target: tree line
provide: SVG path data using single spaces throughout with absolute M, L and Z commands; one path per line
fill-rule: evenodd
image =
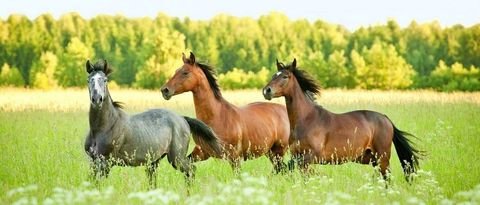
M 296 57 L 299 66 L 314 75 L 323 87 L 375 89 L 405 89 L 428 88 L 445 91 L 459 90 L 470 91 L 480 90 L 480 24 L 469 27 L 458 25 L 443 27 L 437 22 L 419 24 L 414 21 L 402 29 L 393 19 L 384 24 L 363 27 L 350 31 L 343 26 L 322 21 L 292 20 L 280 13 L 270 13 L 257 19 L 224 15 L 219 15 L 207 21 L 175 18 L 161 13 L 154 18 L 127 18 L 123 16 L 100 15 L 86 20 L 76 13 L 69 13 L 55 19 L 49 14 L 43 14 L 32 20 L 23 15 L 13 14 L 6 19 L 0 19 L 0 85 L 42 88 L 84 86 L 86 78 L 84 64 L 87 59 L 107 59 L 115 70 L 110 79 L 114 85 L 151 89 L 158 88 L 181 64 L 181 53 L 191 51 L 201 60 L 216 67 L 221 85 L 227 89 L 256 88 L 263 86 L 275 70 L 275 59 L 288 64 Z

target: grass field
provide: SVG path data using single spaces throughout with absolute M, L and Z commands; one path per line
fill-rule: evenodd
M 425 150 L 427 155 L 420 163 L 421 168 L 411 185 L 405 182 L 398 159 L 393 150 L 391 162 L 392 180 L 390 189 L 386 189 L 372 167 L 351 163 L 340 165 L 314 165 L 314 175 L 304 177 L 298 172 L 276 175 L 272 173 L 272 166 L 265 157 L 243 162 L 240 174 L 235 175 L 227 162 L 217 159 L 212 159 L 197 163 L 197 178 L 190 188 L 186 186 L 182 174 L 176 171 L 164 160 L 161 164 L 158 174 L 158 189 L 149 191 L 144 168 L 114 167 L 109 178 L 94 186 L 88 182 L 88 169 L 89 161 L 83 150 L 83 141 L 88 128 L 88 91 L 79 89 L 45 91 L 2 88 L 0 92 L 0 195 L 0 204 L 198 204 L 424 204 L 454 204 L 464 202 L 480 203 L 480 93 L 439 93 L 428 91 L 360 91 L 326 90 L 316 101 L 333 112 L 344 112 L 356 109 L 368 109 L 386 113 L 399 128 L 415 134 L 419 139 L 415 141 L 418 148 Z M 136 113 L 152 107 L 168 108 L 184 115 L 194 116 L 191 94 L 183 94 L 165 102 L 158 91 L 111 90 L 112 97 L 116 100 L 125 102 L 127 112 Z M 238 105 L 256 101 L 264 101 L 260 91 L 224 91 L 225 98 Z M 277 99 L 273 102 L 283 103 L 283 99 Z

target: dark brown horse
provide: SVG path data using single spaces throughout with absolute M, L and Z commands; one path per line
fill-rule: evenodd
M 194 54 L 190 53 L 189 59 L 183 54 L 182 58 L 184 65 L 178 69 L 174 75 L 161 89 L 164 98 L 168 100 L 173 96 L 185 92 L 192 91 L 193 94 L 196 117 L 207 124 L 214 130 L 218 137 L 224 144 L 225 155 L 230 161 L 235 170 L 239 165 L 240 159 L 244 159 L 261 156 L 267 154 L 274 166 L 275 171 L 278 172 L 286 165 L 283 162 L 283 157 L 288 147 L 289 128 L 287 111 L 285 107 L 279 104 L 258 102 L 249 104 L 243 107 L 238 107 L 230 103 L 223 98 L 215 78 L 215 73 L 213 68 L 207 65 L 196 62 Z M 207 146 L 198 143 L 190 156 L 195 161 L 200 160 L 204 160 L 210 157 L 215 157 L 220 158 L 224 156 L 218 156 Z
M 397 152 L 400 162 L 407 177 L 418 168 L 419 151 L 413 147 L 406 136 L 411 135 L 396 128 L 388 117 L 380 113 L 366 110 L 361 110 L 340 114 L 333 113 L 318 105 L 312 100 L 311 95 L 319 93 L 319 87 L 313 79 L 305 72 L 296 67 L 296 60 L 291 64 L 286 66 L 277 61 L 278 72 L 273 77 L 263 90 L 264 97 L 269 100 L 275 97 L 285 96 L 290 125 L 291 133 L 289 141 L 292 157 L 292 166 L 295 161 L 303 170 L 307 170 L 310 163 L 328 164 L 339 164 L 350 161 L 366 164 L 372 163 L 373 167 L 379 165 L 382 175 L 386 178 L 390 157 L 392 140 Z

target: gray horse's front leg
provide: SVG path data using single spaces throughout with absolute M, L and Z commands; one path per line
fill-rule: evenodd
M 110 166 L 108 162 L 105 158 L 106 157 L 99 155 L 101 156 L 96 156 L 92 159 L 91 166 L 91 178 L 93 181 L 97 181 L 102 178 L 107 178 L 110 170 Z
M 146 171 L 149 182 L 149 188 L 156 188 L 156 186 L 157 176 L 156 171 L 158 167 L 158 164 L 160 160 L 158 160 L 146 165 Z

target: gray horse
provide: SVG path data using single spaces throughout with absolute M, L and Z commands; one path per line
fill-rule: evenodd
M 130 117 L 123 111 L 120 103 L 114 102 L 110 96 L 107 85 L 107 76 L 112 72 L 105 59 L 92 65 L 89 60 L 85 63 L 88 74 L 88 85 L 91 103 L 89 114 L 90 129 L 85 142 L 85 151 L 92 159 L 92 176 L 96 179 L 100 177 L 107 177 L 111 166 L 115 165 L 124 166 L 138 166 L 145 165 L 150 185 L 156 186 L 156 169 L 160 160 L 165 156 L 174 168 L 183 172 L 188 180 L 193 178 L 195 168 L 186 157 L 191 132 L 196 142 L 208 145 L 221 154 L 221 147 L 216 136 L 210 128 L 201 121 L 187 117 L 183 117 L 164 109 L 153 109 Z

